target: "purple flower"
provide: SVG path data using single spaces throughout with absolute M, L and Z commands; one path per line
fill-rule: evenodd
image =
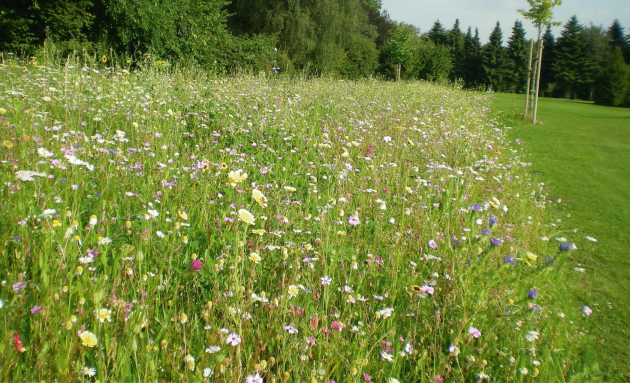
M 283 330 L 289 333 L 290 334 L 294 334 L 298 333 L 298 329 L 290 325 L 287 325 L 283 327 Z
M 490 235 L 490 231 L 489 229 L 485 229 L 482 231 L 482 235 L 484 236 L 488 236 Z
M 498 218 L 495 216 L 491 216 L 489 219 L 489 223 L 490 227 L 492 227 L 498 222 Z
M 499 238 L 495 237 L 494 237 L 490 239 L 490 242 L 492 246 L 501 246 L 503 244 L 503 240 Z
M 549 263 L 553 262 L 554 258 L 553 256 L 548 256 L 550 257 L 545 258 L 545 263 Z
M 576 248 L 571 241 L 566 243 L 561 243 L 559 246 L 559 250 L 562 251 L 568 251 L 573 250 Z
M 481 334 L 480 330 L 474 327 L 470 326 L 468 330 L 468 331 L 470 334 L 472 336 L 477 339 L 478 338 L 482 335 Z
M 13 284 L 12 287 L 14 291 L 19 292 L 27 286 L 26 282 L 17 282 Z
M 511 265 L 515 265 L 517 261 L 513 256 L 509 255 L 510 256 L 504 256 L 503 260 L 505 264 L 506 263 L 507 263 Z
M 582 313 L 586 316 L 590 316 L 592 314 L 592 310 L 589 306 L 585 305 L 584 305 L 582 309 Z
M 37 305 L 33 307 L 30 311 L 31 315 L 33 315 L 37 313 L 41 310 L 41 306 L 37 306 Z
M 531 289 L 533 290 L 528 290 L 528 297 L 532 299 L 537 299 L 537 289 Z
M 428 242 L 428 244 L 429 248 L 433 249 L 437 249 L 438 246 L 435 240 L 431 239 Z
M 480 212 L 482 209 L 481 205 L 476 203 L 474 203 L 473 205 L 472 203 L 471 209 L 476 212 Z

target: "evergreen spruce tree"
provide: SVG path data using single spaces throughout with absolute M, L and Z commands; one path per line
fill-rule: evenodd
M 492 32 L 489 39 L 489 43 L 483 47 L 482 62 L 485 79 L 485 84 L 495 91 L 501 91 L 504 89 L 505 67 L 504 53 L 502 46 L 502 34 L 499 21 L 497 23 L 495 28 Z
M 591 78 L 592 64 L 586 40 L 583 26 L 580 24 L 576 16 L 573 16 L 565 25 L 560 38 L 558 38 L 555 49 L 556 58 L 553 64 L 554 76 L 557 82 L 558 90 L 555 94 L 564 97 L 573 99 L 577 98 L 580 87 L 591 82 Z
M 617 106 L 622 106 L 626 102 L 627 96 L 630 91 L 630 66 L 625 64 L 621 51 L 621 47 L 617 46 L 612 46 L 607 50 L 605 59 L 601 70 L 594 81 L 594 87 L 593 96 L 595 103 L 604 105 Z
M 506 51 L 506 64 L 505 89 L 512 92 L 523 93 L 525 89 L 527 78 L 529 51 L 529 46 L 528 42 L 525 38 L 525 31 L 521 22 L 517 20 L 514 25 L 512 30 L 512 34 L 508 42 L 508 47 Z
M 447 34 L 439 20 L 436 20 L 428 34 L 429 39 L 435 44 L 438 45 L 445 45 L 447 42 Z
M 542 57 L 540 83 L 540 93 L 546 95 L 550 95 L 554 84 L 553 69 L 553 63 L 555 59 L 555 40 L 550 25 L 548 25 L 545 34 L 543 35 L 544 53 Z
M 609 40 L 609 44 L 614 47 L 619 47 L 623 56 L 625 60 L 626 64 L 630 64 L 630 46 L 629 41 L 624 34 L 624 29 L 616 18 L 612 24 L 607 31 L 607 36 Z
M 464 75 L 464 69 L 467 64 L 464 55 L 464 34 L 461 32 L 459 24 L 459 19 L 456 19 L 452 29 L 447 34 L 447 43 L 451 50 L 452 69 L 449 76 L 451 80 L 463 79 Z
M 462 75 L 466 88 L 473 88 L 479 85 L 483 72 L 483 68 L 481 64 L 481 45 L 478 34 L 478 30 L 476 30 L 475 38 L 472 35 L 470 26 L 464 38 L 464 42 L 463 55 L 465 64 L 462 69 Z

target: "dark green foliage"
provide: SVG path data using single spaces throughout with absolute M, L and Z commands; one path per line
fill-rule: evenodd
M 624 34 L 624 29 L 621 25 L 617 19 L 616 19 L 607 31 L 607 36 L 609 40 L 609 44 L 615 47 L 619 47 L 626 63 L 626 64 L 630 64 L 630 40 Z
M 393 77 L 397 79 L 404 74 L 401 72 L 405 69 L 405 77 L 413 76 L 412 69 L 416 63 L 413 59 L 416 52 L 417 42 L 418 38 L 416 29 L 410 25 L 400 24 L 390 32 L 390 38 L 385 44 L 381 52 L 381 62 L 390 68 L 395 68 L 395 73 Z
M 514 25 L 512 30 L 512 34 L 508 42 L 508 46 L 505 53 L 506 65 L 507 70 L 504 82 L 505 89 L 511 92 L 522 93 L 525 91 L 527 77 L 529 54 L 529 44 L 525 37 L 525 31 L 521 22 L 517 20 Z
M 553 63 L 555 59 L 555 39 L 551 30 L 551 26 L 547 26 L 546 33 L 542 36 L 544 49 L 542 59 L 540 82 L 540 93 L 544 95 L 550 95 L 552 91 L 554 79 L 553 70 Z
M 279 50 L 287 55 L 295 67 L 303 71 L 315 73 L 337 73 L 353 78 L 370 76 L 378 64 L 378 52 L 376 48 L 376 40 L 388 31 L 387 17 L 381 15 L 378 9 L 380 2 L 376 1 L 336 0 L 324 0 L 316 2 L 293 0 L 282 2 L 268 0 L 256 1 L 234 0 L 228 9 L 233 14 L 228 23 L 230 30 L 237 35 L 265 34 L 277 36 Z M 373 26 L 372 21 L 378 24 Z
M 628 96 L 630 92 L 630 66 L 625 63 L 619 46 L 613 46 L 605 52 L 607 57 L 603 61 L 603 66 L 596 78 L 594 87 L 593 96 L 595 103 L 604 105 L 617 106 L 628 105 Z
M 452 65 L 452 69 L 449 76 L 451 80 L 464 79 L 464 73 L 467 63 L 465 59 L 464 44 L 464 35 L 460 29 L 459 19 L 457 19 L 454 24 L 452 29 L 447 34 L 447 44 L 450 48 Z
M 453 68 L 452 51 L 450 47 L 443 45 L 437 45 L 429 40 L 421 40 L 417 47 L 417 56 L 414 71 L 415 78 L 431 81 L 438 81 L 447 79 Z
M 441 45 L 445 45 L 447 42 L 447 34 L 439 20 L 437 20 L 434 24 L 430 31 L 427 34 L 429 38 L 434 44 Z
M 482 57 L 482 62 L 485 78 L 485 84 L 491 89 L 495 91 L 503 91 L 506 74 L 504 54 L 502 46 L 502 34 L 499 21 L 497 23 L 495 28 L 492 32 L 489 39 L 489 43 L 483 48 Z
M 481 43 L 479 38 L 478 29 L 476 29 L 474 38 L 472 35 L 470 26 L 464 39 L 464 60 L 466 64 L 462 69 L 462 74 L 465 86 L 468 88 L 475 88 L 483 83 L 482 73 L 483 75 L 482 56 L 481 57 L 482 48 Z
M 380 50 L 388 38 L 390 31 L 394 29 L 396 25 L 396 23 L 390 19 L 389 15 L 386 11 L 363 5 L 366 2 L 362 2 L 362 6 L 366 11 L 368 15 L 368 23 L 376 28 L 377 35 L 375 41 L 378 50 Z
M 226 4 L 226 0 L 163 0 L 159 1 L 139 0 L 95 0 L 95 8 L 96 16 L 99 21 L 92 30 L 93 40 L 98 41 L 100 48 L 104 50 L 110 47 L 120 54 L 125 54 L 137 57 L 147 54 L 163 59 L 178 60 L 186 58 L 204 64 L 217 52 L 222 50 L 227 42 L 227 34 L 225 30 L 226 13 L 222 9 Z
M 555 48 L 555 60 L 553 64 L 554 76 L 558 87 L 554 90 L 554 94 L 564 97 L 574 99 L 578 97 L 578 92 L 592 81 L 592 76 L 593 66 L 587 44 L 586 37 L 583 26 L 579 24 L 577 17 L 573 16 L 565 25 L 560 38 L 558 38 Z
M 93 6 L 93 0 L 14 0 L 0 5 L 0 50 L 9 51 L 14 51 L 18 53 L 32 53 L 36 45 L 42 44 L 47 37 L 67 50 L 78 49 L 87 46 L 86 33 L 94 18 L 90 12 Z

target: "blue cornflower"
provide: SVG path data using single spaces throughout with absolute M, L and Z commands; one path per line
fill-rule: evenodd
M 490 239 L 490 241 L 491 245 L 496 246 L 501 246 L 503 244 L 503 240 L 499 238 L 495 237 L 494 237 Z

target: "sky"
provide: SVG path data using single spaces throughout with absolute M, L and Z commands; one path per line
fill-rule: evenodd
M 382 0 L 382 8 L 388 12 L 392 20 L 403 22 L 419 27 L 422 34 L 429 31 L 438 18 L 446 30 L 451 29 L 456 19 L 460 19 L 460 29 L 465 33 L 470 25 L 473 32 L 477 26 L 482 44 L 487 42 L 490 34 L 499 20 L 503 36 L 503 45 L 507 44 L 514 22 L 518 19 L 522 21 L 527 33 L 526 37 L 536 39 L 536 29 L 530 21 L 524 19 L 516 10 L 529 8 L 526 0 Z M 630 0 L 564 0 L 561 5 L 554 8 L 554 21 L 559 21 L 563 25 L 575 14 L 582 25 L 587 26 L 591 24 L 600 25 L 607 29 L 616 18 L 620 21 L 626 35 L 630 34 Z M 560 35 L 563 26 L 553 27 L 553 33 L 557 40 Z

